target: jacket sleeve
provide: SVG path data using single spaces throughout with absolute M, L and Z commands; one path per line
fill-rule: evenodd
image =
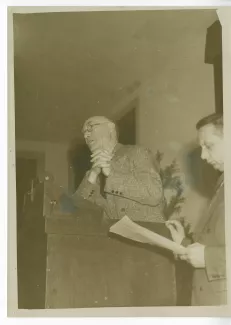
M 216 208 L 215 212 L 217 216 L 217 221 L 214 227 L 214 235 L 216 238 L 217 243 L 213 245 L 205 246 L 205 265 L 208 278 L 210 281 L 220 279 L 226 279 L 226 257 L 225 234 L 225 220 L 224 201 L 221 201 Z
M 212 280 L 225 279 L 226 277 L 226 257 L 225 246 L 206 246 L 205 249 L 205 266 L 208 278 L 211 282 Z
M 83 199 L 91 202 L 92 203 L 97 205 L 105 209 L 107 208 L 107 204 L 105 198 L 101 195 L 100 190 L 100 181 L 98 177 L 96 184 L 92 184 L 88 181 L 89 171 L 88 171 L 82 181 L 77 190 L 72 196 L 72 198 L 76 206 L 81 205 L 82 205 L 82 201 Z
M 117 195 L 121 197 L 136 201 L 144 205 L 157 206 L 162 202 L 163 198 L 163 191 L 162 182 L 156 165 L 155 165 L 153 157 L 151 153 L 148 149 L 137 147 L 135 151 L 128 157 L 130 162 L 129 168 L 123 170 L 123 165 L 118 171 L 112 168 L 111 172 L 110 177 L 107 182 L 105 187 L 105 191 L 110 194 Z

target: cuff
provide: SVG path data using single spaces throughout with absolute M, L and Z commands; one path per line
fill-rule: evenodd
M 225 251 L 225 247 L 216 247 L 206 246 L 205 249 L 205 265 L 206 271 L 209 281 L 217 280 L 226 278 L 226 262 Z

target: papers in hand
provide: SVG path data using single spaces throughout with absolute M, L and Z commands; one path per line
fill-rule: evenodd
M 172 241 L 145 228 L 135 223 L 126 216 L 125 215 L 122 219 L 112 226 L 110 228 L 110 232 L 129 239 L 135 241 L 147 244 L 155 245 L 169 250 L 176 254 L 183 254 L 185 250 L 185 247 Z

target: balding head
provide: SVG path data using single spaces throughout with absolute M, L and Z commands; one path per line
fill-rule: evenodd
M 89 128 L 90 128 L 95 125 L 99 125 L 104 124 L 113 125 L 113 124 L 115 125 L 112 121 L 107 118 L 103 116 L 93 116 L 86 120 L 83 126 L 82 132 L 83 131 L 84 133 L 86 129 Z
M 90 150 L 93 151 L 100 149 L 110 151 L 114 149 L 114 147 L 117 143 L 117 137 L 116 126 L 114 122 L 103 116 L 95 116 L 86 120 L 83 126 L 82 132 L 83 132 L 85 140 Z

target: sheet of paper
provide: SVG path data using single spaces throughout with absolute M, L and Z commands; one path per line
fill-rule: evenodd
M 185 249 L 186 248 L 181 245 L 176 243 L 171 240 L 164 237 L 139 225 L 132 221 L 129 217 L 125 216 L 122 219 L 112 226 L 110 228 L 110 232 L 129 239 L 135 241 L 139 242 L 158 246 L 169 250 L 177 254 L 181 254 L 184 253 Z

